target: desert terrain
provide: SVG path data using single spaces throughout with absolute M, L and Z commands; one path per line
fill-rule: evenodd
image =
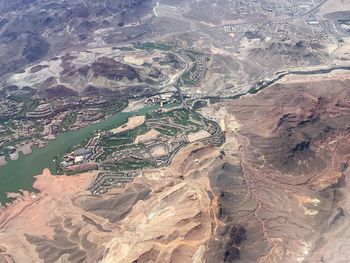
M 347 185 L 350 140 L 349 133 L 349 79 L 338 79 L 331 75 L 327 78 L 296 81 L 278 83 L 254 95 L 236 100 L 227 100 L 203 109 L 202 114 L 214 117 L 225 133 L 226 139 L 222 146 L 216 147 L 195 142 L 181 149 L 174 157 L 170 165 L 160 169 L 145 169 L 123 189 L 114 189 L 100 197 L 85 191 L 95 175 L 90 173 L 71 177 L 53 176 L 47 171 L 37 177 L 34 187 L 39 190 L 38 194 L 25 193 L 1 213 L 1 259 L 5 262 L 220 262 L 340 262 L 348 258 L 346 247 L 348 218 Z
M 2 187 L 0 193 L 0 263 L 94 263 L 98 262 L 115 263 L 281 263 L 337 263 L 349 261 L 350 214 L 349 185 L 350 167 L 350 21 L 350 0 L 300 0 L 292 1 L 266 0 L 194 0 L 110 0 L 94 1 L 4 0 L 0 5 L 0 176 Z M 15 177 L 31 166 L 35 167 L 45 162 L 45 170 L 21 178 Z M 65 137 L 68 146 L 53 144 Z M 7 184 L 17 190 L 5 191 Z

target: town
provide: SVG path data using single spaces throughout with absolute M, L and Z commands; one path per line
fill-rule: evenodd
M 225 139 L 224 134 L 216 122 L 206 119 L 199 114 L 183 108 L 176 108 L 162 111 L 163 112 L 155 111 L 144 116 L 138 116 L 130 117 L 127 123 L 117 128 L 95 134 L 83 147 L 79 146 L 63 156 L 59 164 L 60 173 L 68 173 L 72 174 L 92 170 L 99 170 L 98 175 L 89 189 L 94 194 L 102 194 L 115 187 L 124 187 L 126 183 L 132 181 L 139 171 L 145 168 L 155 168 L 167 166 L 171 161 L 173 157 L 181 148 L 190 143 L 195 142 L 201 142 L 208 145 L 221 146 Z
M 327 33 L 321 26 L 317 24 L 313 24 L 313 30 L 307 31 L 303 30 L 295 25 L 287 22 L 278 22 L 252 23 L 244 24 L 226 25 L 222 27 L 223 32 L 228 33 L 247 33 L 245 32 L 258 33 L 263 37 L 267 37 L 280 40 L 289 40 L 292 42 L 296 43 L 301 40 L 306 41 L 312 43 L 322 43 L 324 44 L 331 43 L 331 39 L 329 37 Z M 315 20 L 306 20 L 310 22 Z
M 117 96 L 99 96 L 67 97 L 47 99 L 36 97 L 30 97 L 15 95 L 0 97 L 0 165 L 6 163 L 5 159 L 11 153 L 16 152 L 15 156 L 10 155 L 11 159 L 16 159 L 18 155 L 18 151 L 24 147 L 28 148 L 32 145 L 46 145 L 43 140 L 54 139 L 57 134 L 70 130 L 76 130 L 107 117 L 120 111 L 126 107 L 128 103 L 126 98 Z
M 316 5 L 318 1 L 309 0 L 307 1 L 303 0 L 291 1 L 290 2 L 286 1 L 266 0 L 268 1 L 248 0 L 247 1 L 241 0 L 231 0 L 231 10 L 234 15 L 244 17 L 244 16 L 257 14 L 261 15 L 263 14 L 267 16 L 273 14 L 274 16 L 283 17 L 289 16 L 294 17 L 302 15 L 307 12 Z

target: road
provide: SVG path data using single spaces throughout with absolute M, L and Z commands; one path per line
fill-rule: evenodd
M 338 66 L 340 65 L 326 66 L 328 67 L 322 66 L 317 68 L 313 67 L 305 68 L 298 68 L 280 71 L 274 73 L 273 76 L 274 76 L 271 80 L 260 85 L 257 85 L 257 83 L 265 81 L 265 79 L 261 79 L 261 80 L 256 82 L 250 89 L 245 92 L 239 94 L 227 96 L 211 96 L 198 94 L 194 94 L 190 95 L 198 99 L 207 99 L 211 98 L 224 99 L 238 99 L 244 96 L 258 93 L 262 90 L 269 87 L 274 84 L 278 81 L 289 75 L 304 75 L 323 74 L 327 74 L 333 71 L 338 70 L 343 70 L 350 71 L 350 64 L 346 65 Z
M 188 58 L 179 53 L 174 54 L 181 60 L 185 63 L 185 67 L 182 71 L 177 77 L 174 82 L 174 87 L 176 88 L 181 100 L 183 107 L 188 108 L 189 108 L 185 99 L 184 98 L 183 93 L 180 87 L 180 81 L 182 76 L 191 68 L 192 64 L 192 63 Z

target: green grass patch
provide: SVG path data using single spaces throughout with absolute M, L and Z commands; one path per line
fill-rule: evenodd
M 196 72 L 197 68 L 197 65 L 195 64 L 193 64 L 190 69 L 183 74 L 182 74 L 181 78 L 181 82 L 185 85 L 187 86 L 196 84 L 196 81 L 195 81 L 191 79 L 191 75 L 195 72 Z
M 44 130 L 44 126 L 42 124 L 36 123 L 35 128 L 36 126 L 36 131 L 40 133 L 42 133 Z
M 71 112 L 67 114 L 62 122 L 60 129 L 60 131 L 66 130 L 67 129 L 76 122 L 77 114 L 76 112 Z
M 97 166 L 96 168 L 89 168 L 77 170 L 58 170 L 58 174 L 61 174 L 70 175 L 70 176 L 79 174 L 88 172 L 92 171 L 97 170 Z
M 174 123 L 181 125 L 187 126 L 188 125 L 193 125 L 193 124 L 190 120 L 190 112 L 186 109 L 178 109 L 180 110 L 169 111 L 167 115 L 172 119 Z
M 192 114 L 191 116 L 193 120 L 198 121 L 198 122 L 202 121 L 202 117 L 198 114 Z
M 18 103 L 22 103 L 23 101 L 23 103 L 29 100 L 30 100 L 30 98 L 25 96 L 13 95 L 12 95 L 8 97 L 9 99 L 14 101 Z
M 101 144 L 101 146 L 105 148 L 109 148 L 111 147 L 123 145 L 132 143 L 134 141 L 130 138 L 126 138 L 114 137 L 110 137 L 102 139 Z
M 198 110 L 207 106 L 207 102 L 202 100 L 199 100 L 194 102 L 192 107 L 194 111 L 195 110 Z
M 200 125 L 191 121 L 191 118 L 198 120 L 196 121 L 201 121 L 201 117 L 197 114 L 192 113 L 186 109 L 182 108 L 183 109 L 176 109 L 165 113 L 163 112 L 152 113 L 147 116 L 148 119 L 153 119 L 168 117 L 176 124 L 188 127 L 195 127 L 194 130 L 197 131 L 204 128 Z M 174 136 L 178 134 L 180 131 L 180 129 L 173 127 L 165 125 L 159 126 L 155 129 L 158 131 L 163 134 L 170 136 Z
M 142 169 L 150 167 L 152 167 L 155 165 L 151 162 L 147 161 L 126 161 L 122 163 L 111 164 L 107 164 L 103 165 L 103 168 L 107 170 L 114 171 L 129 171 L 133 170 Z
M 4 121 L 6 120 L 1 120 L 0 123 L 0 125 L 4 126 L 5 128 L 15 130 L 16 128 L 16 127 L 12 121 L 10 120 Z
M 211 97 L 209 98 L 210 104 L 215 104 L 219 102 L 220 102 L 220 98 L 218 97 Z
M 134 140 L 137 136 L 145 133 L 149 131 L 150 130 L 146 125 L 142 125 L 133 129 L 122 132 L 112 135 L 112 137 L 119 138 L 131 138 L 129 139 Z
M 108 105 L 103 107 L 101 111 L 106 115 L 112 115 L 117 113 L 121 111 L 127 107 L 128 105 L 128 101 L 121 101 L 115 102 L 117 101 L 111 101 Z
M 143 125 L 140 126 L 135 128 L 131 130 L 115 134 L 108 137 L 102 139 L 101 144 L 102 147 L 111 147 L 120 146 L 120 147 L 127 144 L 132 144 L 137 136 L 145 133 L 149 131 L 150 130 L 147 126 Z M 131 146 L 127 145 L 126 147 L 127 149 Z
M 176 136 L 179 132 L 180 134 L 180 130 L 176 128 L 172 127 L 166 126 L 163 125 L 163 126 L 155 128 L 155 130 L 156 130 L 162 134 L 169 136 Z
M 20 116 L 18 117 L 25 117 L 28 112 L 33 111 L 34 111 L 37 106 L 39 105 L 39 101 L 38 100 L 34 100 L 28 97 L 24 96 L 13 96 L 15 95 L 9 97 L 9 99 L 19 103 L 23 103 L 23 106 L 21 111 L 18 115 Z
M 156 49 L 157 50 L 169 51 L 173 49 L 173 47 L 169 45 L 164 43 L 146 42 L 144 43 L 137 43 L 133 46 L 135 46 L 135 48 L 145 50 L 152 50 Z

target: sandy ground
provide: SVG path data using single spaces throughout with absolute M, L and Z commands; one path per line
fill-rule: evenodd
M 62 70 L 64 70 L 60 67 L 61 61 L 59 60 L 55 61 L 45 61 L 40 64 L 46 65 L 50 66 L 35 73 L 30 73 L 30 71 L 31 67 L 26 68 L 24 73 L 19 73 L 15 74 L 8 80 L 9 82 L 10 83 L 21 87 L 26 86 L 30 86 L 41 83 L 42 82 L 46 80 L 47 78 L 52 77 L 59 78 L 59 75 Z
M 0 156 L 0 166 L 2 166 L 6 164 L 7 164 L 6 157 L 4 156 Z
M 320 9 L 318 12 L 318 14 L 323 15 L 333 12 L 344 11 L 348 11 L 350 8 L 350 2 L 346 0 L 328 0 Z
M 62 215 L 74 207 L 70 201 L 70 197 L 86 189 L 94 175 L 92 174 L 83 174 L 79 176 L 52 176 L 49 170 L 45 169 L 43 174 L 37 177 L 34 187 L 41 192 L 38 194 L 23 192 L 20 194 L 13 194 L 10 196 L 18 198 L 5 209 L 0 210 L 0 234 L 1 232 L 0 246 L 4 252 L 0 254 L 0 260 L 2 254 L 8 255 L 8 258 L 13 258 L 17 262 L 42 262 L 35 251 L 35 247 L 30 245 L 26 239 L 26 234 L 35 235 L 39 235 L 51 239 L 54 235 L 54 230 L 50 225 L 50 221 L 57 216 Z M 27 244 L 27 247 L 22 247 L 19 251 L 16 247 L 18 243 Z
M 56 139 L 56 136 L 53 134 L 49 134 L 51 135 L 48 135 L 44 137 L 43 138 L 43 139 L 52 140 Z
M 49 125 L 44 125 L 44 131 L 40 134 L 43 136 L 45 137 L 43 138 L 51 136 L 53 134 L 50 134 L 51 130 L 51 124 L 47 124 Z
M 149 142 L 157 139 L 161 134 L 157 130 L 153 129 L 152 129 L 145 134 L 139 135 L 135 138 L 135 142 L 136 144 L 141 143 Z
M 217 209 L 215 199 L 211 201 L 208 194 L 211 190 L 208 178 L 204 176 L 195 177 L 191 174 L 197 172 L 203 175 L 208 171 L 209 159 L 216 158 L 219 154 L 218 150 L 210 149 L 201 144 L 190 144 L 179 151 L 169 168 L 148 171 L 144 171 L 135 183 L 140 183 L 141 180 L 151 180 L 154 193 L 147 201 L 138 203 L 128 217 L 121 222 L 128 229 L 133 229 L 130 233 L 131 239 L 126 239 L 126 234 L 113 238 L 107 245 L 109 252 L 102 262 L 111 263 L 141 261 L 145 259 L 143 255 L 148 254 L 149 262 L 174 262 L 178 263 L 189 262 L 204 262 L 205 252 L 205 245 L 218 223 L 214 214 Z M 189 180 L 181 180 L 173 179 L 183 175 Z M 208 150 L 201 151 L 203 147 Z M 186 171 L 181 168 L 187 167 Z
M 143 108 L 145 106 L 143 98 L 142 100 L 139 100 L 129 101 L 128 107 L 123 110 L 122 112 L 131 112 L 136 111 Z
M 188 138 L 189 142 L 193 142 L 206 138 L 210 137 L 210 134 L 206 131 L 198 131 L 200 132 L 192 133 L 188 134 Z
M 31 153 L 32 152 L 31 148 L 32 144 L 30 143 L 28 144 L 26 144 L 19 148 L 18 150 L 22 151 L 23 154 L 27 155 Z
M 111 130 L 111 132 L 116 133 L 118 133 L 133 129 L 141 125 L 145 122 L 145 116 L 132 116 L 134 117 L 129 117 L 128 122 L 125 124 L 121 126 Z
M 145 170 L 123 189 L 114 189 L 103 195 L 92 195 L 85 190 L 90 184 L 94 175 L 89 174 L 74 176 L 51 176 L 48 171 L 37 177 L 34 187 L 40 190 L 39 194 L 24 193 L 12 195 L 18 198 L 14 203 L 0 212 L 0 262 L 5 256 L 15 262 L 38 263 L 45 259 L 45 263 L 67 262 L 67 254 L 73 258 L 69 262 L 101 262 L 114 263 L 137 262 L 160 262 L 168 263 L 201 262 L 214 263 L 223 262 L 226 255 L 231 259 L 240 257 L 241 262 L 306 262 L 310 263 L 327 262 L 347 262 L 349 255 L 350 220 L 349 189 L 350 137 L 347 128 L 349 121 L 349 81 L 336 81 L 329 80 L 301 84 L 275 85 L 255 95 L 238 100 L 225 101 L 210 106 L 205 113 L 218 121 L 225 132 L 226 141 L 220 148 L 198 142 L 191 143 L 179 150 L 168 167 Z M 124 126 L 129 128 L 141 121 L 134 120 L 131 126 L 131 120 Z M 305 138 L 313 138 L 304 150 Z M 287 115 L 293 121 L 285 121 Z
M 89 52 L 81 52 L 75 55 L 79 56 L 71 62 L 74 64 L 80 66 L 84 66 L 89 65 L 95 61 L 96 57 L 97 56 L 93 53 Z
M 13 160 L 18 160 L 20 152 L 21 152 L 26 155 L 30 154 L 32 152 L 31 147 L 34 144 L 30 143 L 27 143 L 27 144 L 17 147 L 16 151 L 14 153 L 10 154 L 10 159 Z
M 154 147 L 150 150 L 150 153 L 153 157 L 158 158 L 163 156 L 167 156 L 168 154 L 168 152 L 166 148 L 162 145 Z
M 144 64 L 144 62 L 145 62 L 143 57 L 138 57 L 134 55 L 125 55 L 124 58 L 124 62 L 129 63 L 127 64 L 132 64 L 140 66 Z
M 11 160 L 14 161 L 19 159 L 19 152 L 17 149 L 16 151 L 9 155 Z
M 201 114 L 202 114 L 208 118 L 214 118 L 218 124 L 219 124 L 222 131 L 225 132 L 232 132 L 236 134 L 240 129 L 240 125 L 237 121 L 234 115 L 230 114 L 227 108 L 225 107 L 221 107 L 217 108 L 215 107 L 211 107 L 209 108 L 205 108 L 201 110 Z
M 334 80 L 346 80 L 350 79 L 350 75 L 349 75 L 348 71 L 342 70 L 335 70 L 330 73 L 326 74 L 318 74 L 306 76 L 296 75 L 290 75 L 286 76 L 277 82 L 278 83 L 282 84 L 291 83 L 303 83 L 307 84 L 308 83 L 317 81 Z
M 211 162 L 206 160 L 218 157 L 219 152 L 201 144 L 190 144 L 178 152 L 177 157 L 169 167 L 162 169 L 146 170 L 124 189 L 116 189 L 105 195 L 93 196 L 85 191 L 93 179 L 94 174 L 85 174 L 74 176 L 52 176 L 47 169 L 38 177 L 34 185 L 41 193 L 35 194 L 26 192 L 12 195 L 18 199 L 0 212 L 0 261 L 5 258 L 17 262 L 33 263 L 44 262 L 63 262 L 67 254 L 73 258 L 68 262 L 106 262 L 121 263 L 145 260 L 143 255 L 148 255 L 150 262 L 202 262 L 205 252 L 205 246 L 218 223 L 215 214 L 218 206 L 211 199 L 208 191 L 212 191 L 207 177 L 200 176 L 196 178 L 191 175 L 195 172 L 206 173 Z M 188 174 L 186 182 L 177 178 L 183 174 Z M 207 150 L 201 151 L 203 147 Z

